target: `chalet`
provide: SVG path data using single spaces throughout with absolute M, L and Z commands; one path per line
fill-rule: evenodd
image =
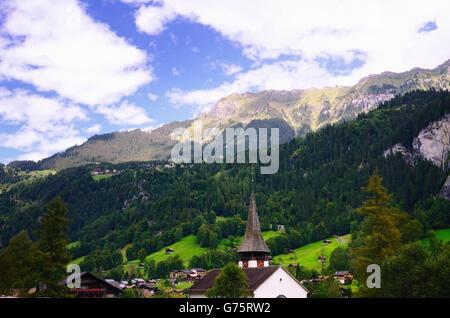
M 319 262 L 324 262 L 326 259 L 327 258 L 323 256 L 319 256 L 318 259 Z
M 135 278 L 131 280 L 131 283 L 134 284 L 138 284 L 145 283 L 145 280 L 141 278 Z
M 138 292 L 145 297 L 150 297 L 155 295 L 157 291 L 157 287 L 154 286 L 156 285 L 148 282 L 147 283 L 143 283 L 138 285 L 137 288 Z
M 351 272 L 347 270 L 343 271 L 336 271 L 334 275 L 335 280 L 338 280 L 341 284 L 345 284 L 350 283 L 350 285 L 353 280 L 353 276 Z
M 166 254 L 170 254 L 174 252 L 174 249 L 170 248 L 166 248 L 165 251 Z
M 193 268 L 192 267 L 191 272 L 194 272 L 198 274 L 198 276 L 202 277 L 206 275 L 206 273 L 207 273 L 205 269 L 201 268 Z
M 99 278 L 92 274 L 88 272 L 82 272 L 80 275 L 81 280 L 81 284 L 80 288 L 70 289 L 69 292 L 74 295 L 78 298 L 111 298 L 118 297 L 124 292 L 118 285 Z M 62 280 L 64 281 L 59 282 L 59 285 L 65 285 L 67 280 Z
M 323 245 L 326 245 L 331 244 L 331 240 L 324 240 L 323 243 Z
M 248 279 L 249 284 L 249 288 L 254 298 L 307 298 L 308 291 L 289 271 L 282 266 L 269 266 L 269 256 L 270 252 L 262 236 L 260 226 L 256 205 L 254 191 L 252 190 L 251 194 L 246 231 L 242 242 L 238 250 L 239 265 L 243 270 Z M 205 293 L 214 285 L 216 278 L 222 269 L 213 269 L 200 279 L 196 281 L 192 287 L 188 291 L 191 298 L 206 298 Z

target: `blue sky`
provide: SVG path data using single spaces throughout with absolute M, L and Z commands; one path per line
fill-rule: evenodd
M 80 144 L 92 135 L 131 129 L 151 130 L 165 123 L 192 118 L 209 109 L 221 98 L 233 93 L 271 89 L 293 89 L 355 84 L 362 76 L 385 71 L 404 71 L 414 67 L 433 68 L 450 57 L 450 24 L 445 13 L 450 10 L 448 1 L 408 1 L 408 8 L 390 1 L 369 2 L 352 0 L 344 1 L 333 0 L 323 4 L 296 0 L 274 1 L 158 0 L 0 0 L 0 162 L 22 159 L 39 160 L 76 144 Z

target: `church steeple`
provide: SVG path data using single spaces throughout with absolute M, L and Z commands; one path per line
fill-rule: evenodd
M 262 236 L 260 226 L 256 205 L 255 196 L 252 188 L 246 231 L 243 240 L 238 250 L 239 260 L 239 267 L 264 267 L 269 265 L 268 258 L 270 251 L 265 242 Z

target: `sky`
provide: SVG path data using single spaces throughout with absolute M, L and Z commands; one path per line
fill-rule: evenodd
M 0 162 L 7 163 L 13 160 L 39 160 L 77 144 L 81 144 L 93 135 L 133 129 L 148 131 L 171 121 L 190 119 L 209 109 L 220 99 L 234 93 L 254 92 L 271 89 L 284 90 L 355 84 L 361 77 L 386 71 L 401 72 L 415 67 L 434 68 L 450 58 L 450 0 L 406 1 L 333 0 L 323 1 L 277 0 L 65 0 L 0 0 Z

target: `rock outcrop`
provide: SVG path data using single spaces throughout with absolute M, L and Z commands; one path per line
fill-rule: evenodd
M 437 196 L 444 199 L 450 201 L 450 174 L 447 178 L 445 183 L 443 187 Z
M 431 161 L 435 165 L 441 167 L 446 163 L 450 149 L 450 114 L 448 114 L 443 118 L 436 122 L 431 123 L 419 133 L 418 137 L 413 140 L 413 148 L 421 154 L 425 158 Z
M 450 114 L 447 114 L 440 120 L 431 123 L 419 133 L 417 137 L 413 139 L 412 149 L 409 149 L 403 145 L 399 144 L 394 145 L 392 148 L 386 150 L 383 154 L 385 158 L 390 155 L 393 155 L 397 153 L 401 153 L 406 162 L 411 165 L 414 166 L 418 158 L 426 159 L 437 166 L 443 168 L 447 161 L 450 148 Z

